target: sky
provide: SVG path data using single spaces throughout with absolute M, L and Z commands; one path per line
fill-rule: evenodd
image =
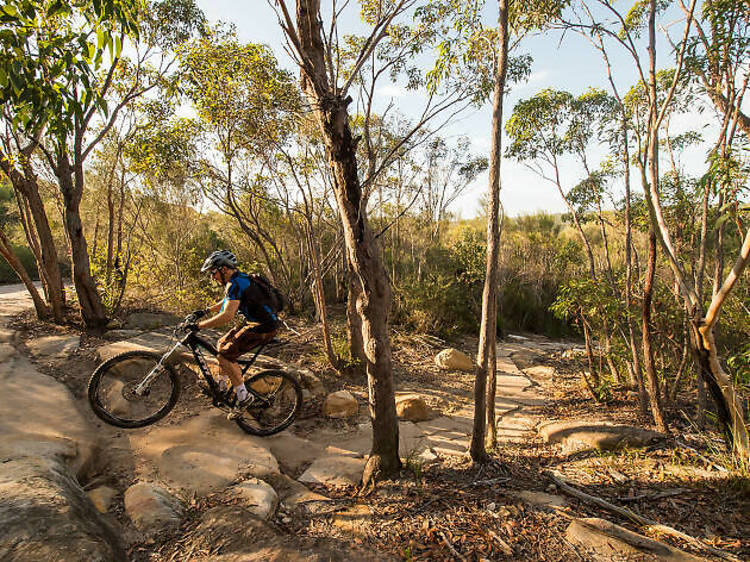
M 514 85 L 505 100 L 504 121 L 509 117 L 515 104 L 521 99 L 530 97 L 545 88 L 564 89 L 578 96 L 592 86 L 608 90 L 606 70 L 600 56 L 583 37 L 570 32 L 563 36 L 558 30 L 525 38 L 513 54 L 529 53 L 534 58 L 531 73 L 527 82 Z M 269 44 L 282 65 L 296 73 L 296 67 L 284 50 L 284 37 L 273 11 L 265 0 L 197 0 L 210 22 L 224 21 L 234 24 L 241 40 Z M 565 212 L 566 208 L 554 185 L 541 178 L 523 164 L 503 157 L 501 168 L 501 201 L 507 216 L 515 216 L 542 211 L 553 213 Z M 491 102 L 482 108 L 464 113 L 440 132 L 449 139 L 463 135 L 469 136 L 475 153 L 486 154 L 490 149 L 491 123 Z M 487 173 L 479 176 L 449 209 L 463 219 L 478 215 L 481 199 L 488 189 Z M 384 104 L 392 99 L 401 114 L 415 116 L 419 108 L 419 97 L 395 84 L 381 86 L 379 91 Z M 632 60 L 622 53 L 615 53 L 612 59 L 613 72 L 620 88 L 623 92 L 637 78 Z M 710 127 L 712 114 L 696 112 L 673 119 L 671 130 L 674 135 L 691 127 Z M 564 190 L 571 188 L 583 178 L 582 166 L 566 159 L 561 166 Z M 698 148 L 686 154 L 682 164 L 689 173 L 700 174 L 705 160 L 705 152 Z M 358 25 L 357 2 L 352 0 L 345 17 L 340 21 L 342 29 L 347 25 Z M 488 1 L 487 23 L 492 25 L 494 3 Z M 671 60 L 665 55 L 658 66 L 670 66 Z M 676 22 L 673 35 L 679 27 L 679 14 L 675 13 L 672 21 Z M 662 36 L 658 38 L 665 54 L 668 46 Z M 508 146 L 505 135 L 503 145 Z

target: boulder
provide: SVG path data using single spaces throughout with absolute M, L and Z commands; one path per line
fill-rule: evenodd
M 327 392 L 325 387 L 321 380 L 314 373 L 308 369 L 297 369 L 296 372 L 300 380 L 303 387 L 317 397 L 321 397 L 325 396 Z
M 398 419 L 414 422 L 419 422 L 428 420 L 430 416 L 428 406 L 423 398 L 415 394 L 396 396 L 396 408 Z
M 182 503 L 162 487 L 148 482 L 139 482 L 130 487 L 125 491 L 124 498 L 125 510 L 137 529 L 149 535 L 157 534 L 162 531 L 174 530 L 179 527 L 185 512 Z
M 323 404 L 322 409 L 323 414 L 330 418 L 350 418 L 356 416 L 358 412 L 359 406 L 357 399 L 349 391 L 344 390 L 330 393 L 326 398 Z
M 678 562 L 697 562 L 703 559 L 665 544 L 636 533 L 605 520 L 597 518 L 573 519 L 566 531 L 566 538 L 571 543 L 584 549 L 596 561 L 627 560 L 634 559 L 641 560 L 654 560 Z
M 87 492 L 87 496 L 99 513 L 107 513 L 115 497 L 117 496 L 118 492 L 112 488 L 107 486 L 101 486 Z
M 365 460 L 349 456 L 339 455 L 333 455 L 320 458 L 314 461 L 308 469 L 299 477 L 299 481 L 303 482 L 324 484 L 356 486 L 360 483 L 365 464 Z
M 55 359 L 64 357 L 74 352 L 80 346 L 80 336 L 76 335 L 54 335 L 27 340 L 26 345 L 29 351 L 35 358 L 42 359 Z
M 252 478 L 243 481 L 229 489 L 232 497 L 240 500 L 242 505 L 246 507 L 250 513 L 264 520 L 268 520 L 275 512 L 279 503 L 279 498 L 274 488 L 265 482 L 256 478 Z
M 313 492 L 303 484 L 295 480 L 284 474 L 281 473 L 267 476 L 268 483 L 272 485 L 279 497 L 282 505 L 286 510 L 295 510 L 301 508 L 312 513 L 316 513 L 323 508 L 328 509 L 330 500 L 326 496 Z
M 177 324 L 180 320 L 178 317 L 172 314 L 160 312 L 137 312 L 129 315 L 125 321 L 124 328 L 128 329 L 143 330 L 152 330 L 164 326 Z
M 553 422 L 541 426 L 538 431 L 545 442 L 561 444 L 565 452 L 574 452 L 588 450 L 617 450 L 628 447 L 633 448 L 645 447 L 653 444 L 665 438 L 662 434 L 632 426 L 617 425 L 606 422 L 592 421 L 568 421 L 564 422 Z
M 449 370 L 457 370 L 467 372 L 473 372 L 475 367 L 474 363 L 468 355 L 454 348 L 448 348 L 438 353 L 435 358 L 435 362 L 440 369 Z

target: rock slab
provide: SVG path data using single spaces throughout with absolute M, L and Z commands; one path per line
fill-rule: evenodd
M 195 492 L 199 496 L 225 489 L 241 475 L 260 477 L 279 472 L 278 463 L 262 438 L 247 435 L 221 413 L 214 410 L 204 412 L 179 425 L 157 427 L 149 433 L 133 435 L 130 440 L 135 449 L 155 466 L 161 478 L 171 485 L 187 493 Z
M 601 561 L 638 559 L 639 560 L 648 559 L 673 562 L 697 562 L 703 559 L 631 531 L 608 521 L 597 518 L 573 519 L 566 531 L 566 537 L 572 544 L 582 547 L 591 555 L 594 560 Z
M 636 427 L 595 421 L 568 421 L 564 422 L 553 422 L 542 426 L 537 430 L 545 442 L 552 443 L 560 443 L 566 452 L 589 450 L 617 450 L 628 447 L 636 448 L 649 446 L 665 438 L 662 434 Z

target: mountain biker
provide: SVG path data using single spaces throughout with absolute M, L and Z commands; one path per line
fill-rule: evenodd
M 223 299 L 205 310 L 194 313 L 197 318 L 212 314 L 213 316 L 197 322 L 191 327 L 199 330 L 227 324 L 240 312 L 247 320 L 243 325 L 234 327 L 217 341 L 218 359 L 222 372 L 231 382 L 237 397 L 237 402 L 228 417 L 232 419 L 241 416 L 243 408 L 252 397 L 244 386 L 241 369 L 236 359 L 251 349 L 272 339 L 277 334 L 279 323 L 277 313 L 263 288 L 249 276 L 239 270 L 235 255 L 229 250 L 213 251 L 206 259 L 201 269 L 202 274 L 208 272 L 217 283 L 225 287 L 225 294 Z

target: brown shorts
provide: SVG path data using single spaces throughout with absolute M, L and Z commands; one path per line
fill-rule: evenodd
M 218 354 L 226 359 L 233 361 L 256 346 L 269 341 L 276 335 L 277 329 L 266 326 L 261 325 L 257 326 L 243 325 L 232 329 L 218 340 L 217 345 Z

